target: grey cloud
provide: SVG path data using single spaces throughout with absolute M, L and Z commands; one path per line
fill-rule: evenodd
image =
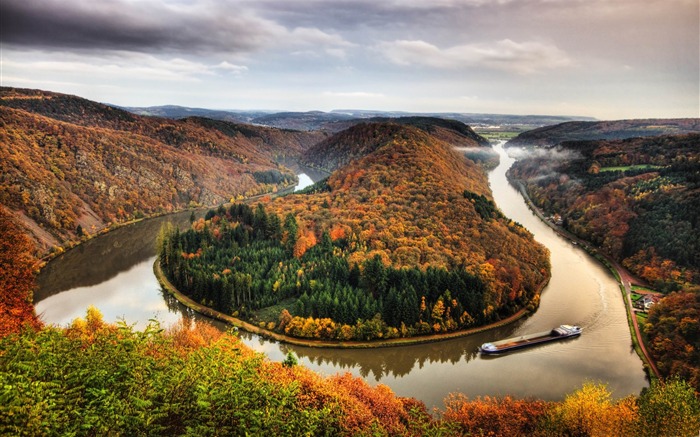
M 464 9 L 472 8 L 471 2 L 437 1 L 409 1 L 335 0 L 331 2 L 322 0 L 290 1 L 284 0 L 256 0 L 250 5 L 265 16 L 296 26 L 318 26 L 322 28 L 330 28 L 338 31 L 382 29 L 384 31 L 394 28 L 406 30 L 421 23 L 430 22 L 440 22 Z
M 0 23 L 3 44 L 44 49 L 62 48 L 143 51 L 154 50 L 220 52 L 234 53 L 250 51 L 268 44 L 286 30 L 282 27 L 271 21 L 242 12 L 230 2 L 204 2 L 195 6 L 160 2 L 132 2 L 125 0 L 78 0 L 74 1 L 58 0 L 33 1 L 28 0 L 3 0 L 0 4 Z

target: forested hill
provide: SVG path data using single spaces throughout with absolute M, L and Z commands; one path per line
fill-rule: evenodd
M 75 96 L 39 90 L 24 89 L 1 87 L 0 92 L 0 106 L 24 110 L 31 113 L 85 127 L 97 127 L 134 133 L 145 136 L 172 146 L 204 154 L 240 153 L 244 151 L 251 155 L 262 154 L 265 160 L 280 154 L 297 155 L 314 144 L 324 139 L 328 135 L 318 132 L 307 132 L 265 127 L 198 117 L 191 117 L 175 120 L 166 118 L 136 115 L 121 109 L 95 102 Z M 227 142 L 210 143 L 215 132 L 203 133 L 203 131 L 217 131 L 231 139 Z
M 456 120 L 433 117 L 415 116 L 406 116 L 408 117 L 388 118 L 373 118 L 368 121 L 375 122 L 390 122 L 417 127 L 427 133 L 456 147 L 489 147 L 490 143 L 487 139 L 476 133 L 471 127 L 464 123 Z
M 349 258 L 351 264 L 358 264 L 378 256 L 386 266 L 401 267 L 463 269 L 477 275 L 488 284 L 488 291 L 483 298 L 484 309 L 479 318 L 483 320 L 507 313 L 536 299 L 542 282 L 548 275 L 548 253 L 524 228 L 502 216 L 493 203 L 486 175 L 477 165 L 456 153 L 451 145 L 436 139 L 415 127 L 373 123 L 355 126 L 343 135 L 334 138 L 342 143 L 334 144 L 329 140 L 322 144 L 329 149 L 325 154 L 318 148 L 318 156 L 340 155 L 347 150 L 362 150 L 365 156 L 353 160 L 332 174 L 324 185 L 308 194 L 296 194 L 272 200 L 266 207 L 281 217 L 291 213 L 298 219 L 301 235 L 312 234 L 319 241 L 323 232 L 328 232 L 333 239 L 346 238 L 355 242 L 355 249 Z
M 393 136 L 404 130 L 402 126 L 411 126 L 431 135 L 435 139 L 444 141 L 452 146 L 465 147 L 479 147 L 488 146 L 488 140 L 475 133 L 470 127 L 458 121 L 427 117 L 405 117 L 394 119 L 377 119 L 381 121 L 365 122 L 353 125 L 308 149 L 302 156 L 302 161 L 312 166 L 329 171 L 334 170 L 358 158 L 368 155 L 391 140 Z
M 688 119 L 649 119 L 605 121 L 575 121 L 562 123 L 531 130 L 520 134 L 508 142 L 506 146 L 537 146 L 544 147 L 557 145 L 565 141 L 576 140 L 609 140 L 639 137 L 645 137 L 700 132 L 700 119 L 696 118 Z
M 214 205 L 238 197 L 274 191 L 280 186 L 292 183 L 296 179 L 292 172 L 276 163 L 275 158 L 297 154 L 321 137 L 316 134 L 257 127 L 246 127 L 225 123 L 212 125 L 203 119 L 173 120 L 137 116 L 124 111 L 76 97 L 42 91 L 2 88 L 0 92 L 0 171 L 0 203 L 6 206 L 30 233 L 41 253 L 102 229 L 107 225 L 147 215 L 185 208 L 189 205 Z
M 660 289 L 675 290 L 687 283 L 700 284 L 700 147 L 700 134 L 606 141 L 563 142 L 557 153 L 544 153 L 517 162 L 512 169 L 513 176 L 524 181 L 533 200 L 549 214 L 560 214 L 565 227 L 581 237 L 597 245 Z

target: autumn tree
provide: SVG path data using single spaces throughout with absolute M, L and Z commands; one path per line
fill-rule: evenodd
M 27 325 L 37 328 L 41 325 L 35 315 L 32 303 L 32 295 L 35 284 L 34 267 L 35 259 L 32 254 L 34 248 L 24 233 L 23 229 L 16 223 L 13 217 L 4 207 L 0 206 L 0 337 L 19 331 L 22 326 Z
M 442 416 L 442 420 L 448 423 L 456 424 L 461 435 L 504 436 L 535 435 L 539 428 L 540 422 L 554 405 L 538 400 L 523 400 L 515 399 L 509 396 L 503 397 L 481 397 L 471 400 L 460 394 L 451 394 L 445 401 L 445 410 Z
M 555 406 L 548 414 L 544 422 L 544 430 L 546 435 L 561 435 L 601 437 L 612 436 L 633 436 L 638 415 L 637 408 L 634 398 L 625 398 L 616 402 L 612 401 L 611 394 L 604 384 L 584 383 L 582 388 L 567 396 L 563 402 Z
M 672 378 L 664 382 L 654 381 L 649 388 L 644 389 L 638 400 L 639 410 L 639 422 L 637 428 L 637 436 L 695 436 L 700 430 L 700 402 L 694 389 L 686 382 L 677 378 Z

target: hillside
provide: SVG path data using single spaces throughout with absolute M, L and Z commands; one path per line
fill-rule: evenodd
M 317 135 L 217 122 L 212 125 L 204 119 L 172 120 L 137 116 L 121 110 L 76 97 L 34 90 L 2 88 L 0 92 L 0 168 L 2 172 L 0 183 L 0 202 L 11 210 L 29 232 L 42 253 L 113 224 L 148 215 L 167 212 L 195 205 L 214 205 L 238 197 L 270 192 L 295 180 L 294 173 L 275 162 L 280 158 L 297 155 L 317 139 Z
M 480 167 L 459 155 L 452 146 L 416 128 L 386 122 L 356 125 L 343 134 L 332 137 L 339 143 L 325 142 L 325 151 L 316 148 L 318 157 L 337 156 L 350 162 L 340 167 L 326 181 L 302 194 L 292 194 L 250 206 L 238 205 L 213 211 L 186 232 L 169 231 L 160 250 L 163 267 L 173 283 L 197 302 L 204 302 L 227 314 L 232 313 L 293 336 L 344 340 L 363 340 L 444 332 L 482 325 L 511 315 L 524 307 L 536 308 L 543 282 L 548 278 L 548 254 L 523 227 L 503 217 L 492 201 L 486 175 Z
M 658 368 L 664 376 L 677 375 L 690 382 L 696 389 L 700 387 L 700 349 L 698 321 L 700 317 L 700 147 L 700 133 L 619 140 L 564 142 L 560 147 L 517 162 L 511 170 L 511 176 L 523 181 L 532 200 L 549 215 L 559 215 L 565 228 L 608 254 L 654 288 L 671 294 L 653 307 L 644 327 L 650 350 L 657 360 Z
M 532 199 L 549 214 L 560 214 L 567 229 L 600 247 L 613 257 L 629 265 L 633 271 L 660 288 L 677 289 L 685 283 L 700 284 L 700 151 L 698 147 L 700 134 L 607 141 L 564 142 L 557 150 L 519 161 L 513 167 L 511 176 L 524 181 Z M 673 268 L 658 270 L 659 265 L 672 262 Z M 647 268 L 656 265 L 654 274 Z M 671 272 L 676 269 L 680 272 L 680 276 Z
M 154 116 L 140 116 L 115 107 L 98 103 L 74 96 L 39 90 L 22 89 L 2 87 L 0 91 L 0 106 L 24 110 L 31 113 L 85 127 L 97 127 L 139 134 L 178 148 L 183 148 L 192 152 L 208 154 L 216 153 L 220 154 L 227 153 L 235 155 L 244 151 L 249 159 L 256 154 L 262 154 L 263 160 L 267 160 L 276 153 L 288 153 L 294 156 L 326 136 L 317 132 L 303 132 L 251 125 L 229 120 L 214 120 L 202 117 L 199 113 L 207 114 L 209 110 L 194 111 L 186 117 L 180 117 L 176 120 Z M 211 141 L 219 137 L 212 129 L 233 140 L 210 144 Z
M 479 135 L 469 126 L 460 121 L 449 119 L 419 116 L 391 118 L 373 118 L 367 121 L 384 123 L 389 122 L 416 127 L 436 138 L 446 142 L 455 147 L 489 147 L 490 143 L 487 139 Z
M 565 141 L 586 140 L 611 140 L 638 137 L 645 137 L 700 132 L 700 119 L 650 119 L 606 121 L 572 121 L 539 128 L 522 133 L 508 142 L 506 147 L 517 146 L 530 146 L 547 147 L 556 145 Z
M 319 131 L 312 131 L 304 132 L 296 130 L 263 127 L 246 124 L 222 121 L 199 117 L 191 117 L 184 121 L 206 128 L 217 131 L 239 143 L 251 143 L 256 150 L 281 161 L 286 158 L 297 158 L 307 150 L 317 143 L 327 138 L 329 134 Z
M 337 169 L 354 160 L 369 154 L 386 143 L 405 126 L 415 127 L 428 134 L 435 139 L 444 141 L 454 147 L 481 148 L 488 152 L 488 141 L 474 132 L 470 127 L 460 122 L 428 117 L 404 117 L 393 119 L 387 119 L 381 118 L 353 125 L 308 149 L 301 157 L 301 161 L 310 166 L 330 171 Z
M 506 245 L 515 236 L 523 243 L 531 238 L 527 232 L 513 232 L 521 228 L 503 219 L 494 210 L 492 218 L 485 210 L 479 210 L 480 202 L 493 205 L 486 175 L 481 169 L 455 152 L 452 146 L 435 138 L 416 128 L 383 123 L 359 125 L 346 131 L 344 135 L 334 137 L 339 143 L 323 142 L 306 153 L 306 158 L 315 152 L 318 159 L 327 160 L 334 156 L 360 156 L 332 173 L 327 182 L 328 191 L 314 194 L 288 196 L 272 201 L 268 207 L 277 208 L 282 212 L 294 211 L 299 221 L 315 225 L 319 231 L 332 225 L 346 225 L 346 235 L 363 234 L 369 237 L 367 243 L 387 247 L 387 256 L 400 266 L 401 238 L 415 239 L 432 238 L 436 239 L 426 246 L 424 241 L 415 245 L 422 253 L 422 259 L 433 251 L 441 266 L 450 265 L 449 259 L 454 256 L 467 265 L 475 264 L 466 260 L 472 257 L 483 261 L 502 258 L 502 247 L 489 247 L 489 242 Z M 542 248 L 536 245 L 529 254 L 531 259 L 544 257 Z M 306 202 L 310 207 L 303 211 L 299 206 Z M 482 196 L 483 200 L 476 201 L 474 196 Z M 451 251 L 440 251 L 449 247 Z

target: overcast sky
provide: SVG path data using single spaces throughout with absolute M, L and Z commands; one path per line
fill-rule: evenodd
M 349 108 L 427 112 L 466 112 L 592 116 L 602 119 L 666 117 L 700 117 L 700 14 L 697 0 L 201 0 L 1 0 L 0 25 L 2 48 L 2 86 L 35 88 L 74 94 L 93 100 L 128 106 L 177 105 L 224 109 L 329 110 Z

